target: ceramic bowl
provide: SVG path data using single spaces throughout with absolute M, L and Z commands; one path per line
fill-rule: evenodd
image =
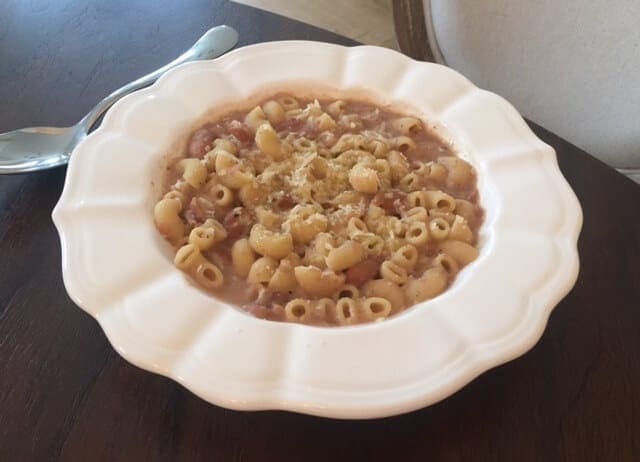
M 535 136 L 515 109 L 501 97 L 478 88 L 454 70 L 438 65 L 414 61 L 394 51 L 368 46 L 350 48 L 316 42 L 272 42 L 241 48 L 215 60 L 185 64 L 166 74 L 154 85 L 126 97 L 109 110 L 101 126 L 73 151 L 63 193 L 52 215 L 61 237 L 64 284 L 74 302 L 97 319 L 115 349 L 127 360 L 139 367 L 170 377 L 209 402 L 229 408 L 245 410 L 278 409 L 339 418 L 367 418 L 387 416 L 421 408 L 449 396 L 483 372 L 523 354 L 539 340 L 552 309 L 576 282 L 579 264 L 576 246 L 582 218 L 579 202 L 559 171 L 554 150 Z M 153 227 L 153 206 L 158 197 L 153 186 L 160 161 L 177 137 L 188 132 L 209 109 L 244 100 L 265 87 L 286 86 L 295 82 L 334 88 L 341 91 L 365 90 L 379 101 L 410 106 L 426 120 L 442 126 L 463 157 L 475 166 L 485 221 L 480 232 L 480 257 L 461 273 L 447 292 L 384 322 L 344 328 L 325 328 L 258 320 L 204 293 L 172 265 L 172 250 Z

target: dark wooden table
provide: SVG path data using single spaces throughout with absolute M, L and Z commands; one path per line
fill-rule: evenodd
M 580 239 L 581 273 L 576 286 L 554 311 L 545 334 L 534 349 L 521 358 L 486 373 L 452 397 L 434 406 L 398 417 L 366 421 L 337 421 L 281 412 L 234 412 L 210 405 L 173 382 L 130 366 L 112 349 L 95 321 L 74 305 L 63 290 L 59 241 L 49 215 L 62 189 L 66 169 L 12 177 L 0 177 L 0 461 L 193 461 L 198 460 L 243 461 L 412 460 L 491 461 L 639 461 L 640 449 L 640 187 L 562 139 L 533 124 L 536 133 L 556 149 L 562 170 L 577 194 L 584 209 L 584 228 Z M 72 0 L 65 2 L 4 0 L 0 17 L 0 131 L 41 124 L 71 124 L 112 89 L 171 60 L 213 24 L 228 23 L 239 30 L 242 44 L 279 39 L 308 39 L 350 44 L 347 39 L 296 22 L 228 2 L 197 0 L 176 1 Z

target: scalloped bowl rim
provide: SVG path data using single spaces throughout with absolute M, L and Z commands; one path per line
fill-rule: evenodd
M 266 43 L 239 48 L 215 60 L 185 64 L 167 73 L 152 86 L 125 97 L 111 108 L 100 127 L 78 145 L 71 156 L 64 191 L 52 215 L 61 239 L 64 286 L 75 303 L 97 319 L 115 349 L 130 362 L 142 368 L 171 378 L 211 403 L 238 410 L 279 409 L 335 418 L 373 418 L 403 413 L 430 405 L 456 392 L 480 374 L 525 353 L 540 339 L 552 310 L 576 282 L 579 265 L 576 245 L 583 218 L 577 198 L 558 169 L 554 150 L 535 136 L 513 106 L 499 96 L 479 89 L 455 71 L 437 64 L 418 62 L 393 51 L 372 46 L 345 47 L 317 42 L 288 41 Z M 422 116 L 444 128 L 478 171 L 482 204 L 487 210 L 480 258 L 460 275 L 449 292 L 382 323 L 343 328 L 321 328 L 256 320 L 220 302 L 207 299 L 180 274 L 155 261 L 131 270 L 135 278 L 118 279 L 117 252 L 125 256 L 138 246 L 158 249 L 161 241 L 145 242 L 151 231 L 143 221 L 136 222 L 136 207 L 150 216 L 149 187 L 134 176 L 157 164 L 169 143 L 155 149 L 153 135 L 167 129 L 167 140 L 205 113 L 194 87 L 218 103 L 230 94 L 240 100 L 266 85 L 315 80 L 331 81 L 327 86 L 342 90 L 360 87 L 392 102 L 408 103 L 422 111 Z M 131 177 L 101 161 L 102 153 L 134 159 Z M 171 311 L 163 288 L 177 289 L 186 297 L 180 310 Z M 110 226 L 119 243 L 106 245 L 96 236 Z M 512 254 L 525 258 L 527 273 L 520 271 Z M 486 274 L 490 288 L 481 289 L 473 282 Z M 507 277 L 513 272 L 512 288 L 489 275 Z M 118 219 L 131 224 L 131 233 L 121 233 Z M 213 305 L 211 314 L 202 314 L 204 300 Z M 527 216 L 514 206 L 519 203 L 527 204 Z M 506 301 L 494 298 L 497 290 L 504 290 Z M 220 90 L 206 88 L 211 80 L 220 85 Z M 159 313 L 145 311 L 152 303 Z M 512 323 L 505 327 L 499 322 L 507 318 Z M 539 192 L 543 195 L 538 202 L 532 196 Z M 114 184 L 126 191 L 119 195 Z

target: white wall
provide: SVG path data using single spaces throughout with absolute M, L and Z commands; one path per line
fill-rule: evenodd
M 512 102 L 523 114 L 617 168 L 636 169 L 640 179 L 640 0 L 433 0 L 431 5 L 435 35 L 447 64 L 463 73 L 478 85 L 501 94 Z

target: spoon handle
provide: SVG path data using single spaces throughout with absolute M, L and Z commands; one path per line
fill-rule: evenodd
M 238 40 L 238 34 L 233 28 L 223 25 L 210 29 L 188 50 L 174 60 L 162 67 L 119 88 L 103 99 L 87 114 L 82 119 L 79 123 L 84 129 L 86 133 L 100 117 L 107 110 L 116 102 L 123 97 L 132 92 L 152 84 L 160 77 L 169 70 L 181 64 L 192 61 L 203 59 L 212 59 L 221 55 L 228 51 L 235 46 Z

